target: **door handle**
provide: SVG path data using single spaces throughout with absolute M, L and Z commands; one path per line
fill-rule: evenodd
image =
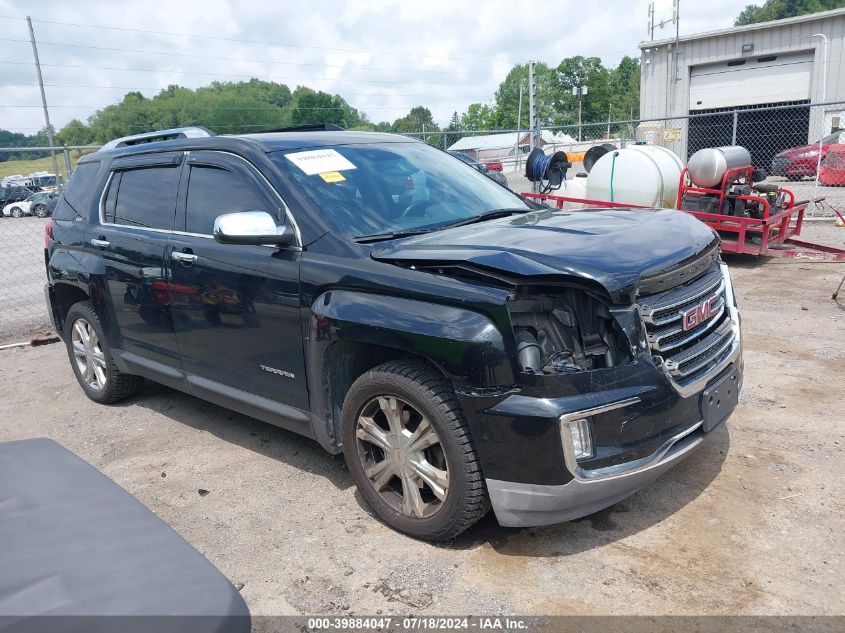
M 90 240 L 90 244 L 98 248 L 106 248 L 110 246 L 110 242 L 103 239 L 94 238 Z
M 195 254 L 176 251 L 171 251 L 171 259 L 179 262 L 182 264 L 191 264 L 197 261 L 198 257 Z

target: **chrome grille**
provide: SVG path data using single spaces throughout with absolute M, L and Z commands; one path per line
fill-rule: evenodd
M 723 368 L 738 351 L 738 323 L 728 279 L 722 269 L 722 265 L 716 264 L 694 279 L 660 292 L 639 297 L 639 306 L 651 352 L 677 389 L 685 395 L 693 393 Z M 691 318 L 698 314 L 693 311 L 706 304 L 710 307 L 709 315 L 699 322 L 685 323 L 685 314 Z

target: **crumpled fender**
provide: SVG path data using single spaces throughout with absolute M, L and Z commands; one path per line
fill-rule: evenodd
M 487 316 L 471 310 L 423 301 L 350 290 L 332 290 L 322 294 L 312 303 L 309 338 L 309 374 L 315 378 L 322 376 L 322 364 L 327 346 L 339 341 L 367 343 L 398 350 L 426 358 L 438 366 L 452 381 L 455 387 L 497 387 L 515 384 L 515 376 L 501 331 Z

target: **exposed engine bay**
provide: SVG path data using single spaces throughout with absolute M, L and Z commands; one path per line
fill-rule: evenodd
M 612 367 L 632 361 L 627 340 L 618 323 L 605 304 L 583 291 L 572 289 L 565 289 L 558 292 L 546 294 L 534 293 L 527 295 L 521 294 L 507 304 L 517 345 L 519 363 L 524 373 L 551 374 L 577 372 Z

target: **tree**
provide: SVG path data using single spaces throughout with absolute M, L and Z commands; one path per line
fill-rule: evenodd
M 528 64 L 521 64 L 514 66 L 499 86 L 495 94 L 495 127 L 502 129 L 526 129 L 530 127 L 528 80 L 529 73 Z M 535 66 L 535 79 L 537 87 L 536 99 L 538 115 L 542 124 L 548 125 L 554 124 L 557 120 L 554 104 L 557 100 L 559 85 L 555 76 L 555 71 L 546 64 L 538 61 Z M 522 86 L 522 104 L 521 119 L 517 120 L 519 116 L 520 88 Z
M 739 26 L 809 14 L 834 9 L 845 7 L 845 0 L 768 0 L 761 6 L 750 4 L 746 6 L 735 20 L 735 25 Z
M 317 124 L 321 123 L 334 124 L 346 128 L 351 128 L 365 122 L 364 118 L 338 95 L 330 95 L 322 91 L 316 92 L 308 88 L 298 87 L 293 94 L 293 108 L 291 114 L 291 121 L 294 125 L 303 124 Z
M 59 143 L 66 145 L 86 145 L 92 143 L 94 140 L 93 130 L 88 126 L 78 119 L 74 118 L 63 127 L 58 133 L 56 137 Z
M 497 121 L 495 108 L 484 104 L 474 103 L 469 105 L 467 110 L 461 117 L 460 124 L 462 129 L 467 130 L 485 130 L 494 129 L 497 125 Z
M 395 120 L 392 126 L 392 131 L 396 133 L 427 133 L 419 138 L 426 142 L 439 145 L 440 129 L 433 119 L 433 115 L 429 109 L 423 106 L 415 106 L 410 111 L 408 115 Z
M 611 74 L 602 64 L 599 57 L 591 57 L 576 56 L 564 59 L 557 67 L 555 75 L 558 83 L 558 90 L 555 96 L 555 104 L 558 124 L 578 123 L 578 94 L 573 94 L 573 90 L 583 90 L 583 86 L 587 88 L 586 94 L 582 93 L 581 100 L 582 114 L 581 118 L 583 122 L 599 122 L 607 120 L 612 96 L 615 92 L 611 90 Z
M 446 129 L 446 133 L 444 141 L 445 147 L 449 147 L 462 136 L 458 133 L 461 127 L 460 118 L 456 110 L 452 116 Z
M 610 107 L 612 120 L 626 120 L 639 117 L 640 85 L 641 68 L 639 60 L 625 55 L 620 62 L 618 66 L 610 72 L 611 98 Z

